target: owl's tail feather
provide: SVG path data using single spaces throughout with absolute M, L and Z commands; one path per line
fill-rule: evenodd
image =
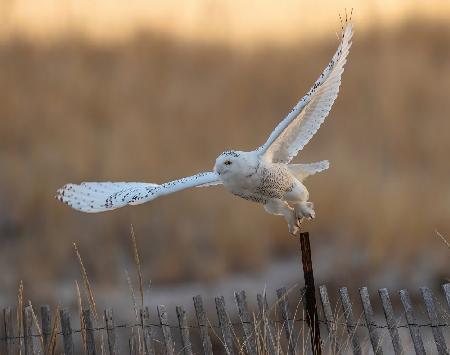
M 328 160 L 324 160 L 322 161 L 306 164 L 290 164 L 289 163 L 288 168 L 290 171 L 298 180 L 303 181 L 309 176 L 325 170 L 329 168 L 329 162 Z

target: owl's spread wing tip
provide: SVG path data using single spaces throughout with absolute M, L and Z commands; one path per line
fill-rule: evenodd
M 101 212 L 116 209 L 128 205 L 135 205 L 144 203 L 152 200 L 158 197 L 193 187 L 204 185 L 209 185 L 219 183 L 217 174 L 210 172 L 205 173 L 200 173 L 192 176 L 169 182 L 160 185 L 151 183 L 125 182 L 83 182 L 79 184 L 67 184 L 57 190 L 55 197 L 60 201 L 79 211 L 90 213 Z
M 282 120 L 271 134 L 265 144 L 256 150 L 262 157 L 272 162 L 289 163 L 308 142 L 321 126 L 330 111 L 339 91 L 342 76 L 351 44 L 351 40 L 353 33 L 352 24 L 348 21 L 342 31 L 342 37 L 339 46 L 328 65 L 305 96 L 298 102 L 287 116 Z

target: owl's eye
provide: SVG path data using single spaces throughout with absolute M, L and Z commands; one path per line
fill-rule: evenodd
M 232 162 L 228 160 L 223 163 L 226 165 L 231 165 L 232 163 Z

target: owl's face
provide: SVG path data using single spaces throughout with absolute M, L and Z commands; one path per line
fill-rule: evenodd
M 213 170 L 223 178 L 232 175 L 238 175 L 242 174 L 245 175 L 249 172 L 253 170 L 255 164 L 253 156 L 248 152 L 234 151 L 226 151 L 221 154 L 217 159 Z

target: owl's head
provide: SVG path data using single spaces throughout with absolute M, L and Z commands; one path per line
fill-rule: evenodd
M 223 177 L 224 176 L 235 173 L 239 173 L 244 174 L 248 171 L 254 169 L 253 165 L 255 165 L 252 158 L 253 158 L 249 152 L 235 151 L 229 150 L 231 151 L 226 151 L 219 155 L 217 159 L 214 167 L 214 171 Z

